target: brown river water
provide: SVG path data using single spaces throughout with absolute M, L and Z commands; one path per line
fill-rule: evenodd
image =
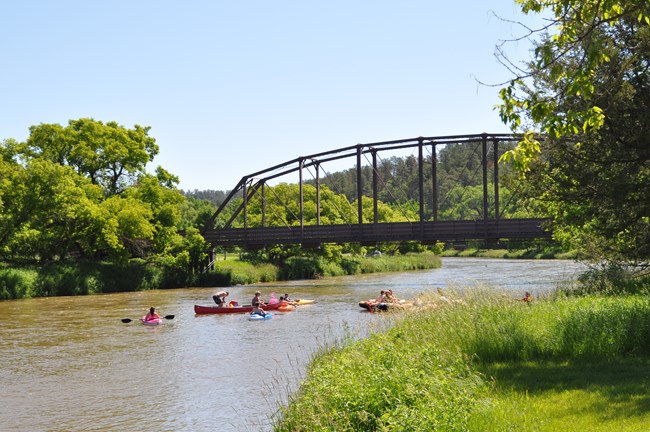
M 358 305 L 358 301 L 374 298 L 381 289 L 391 289 L 401 298 L 412 298 L 422 291 L 453 287 L 491 286 L 512 292 L 513 297 L 519 297 L 526 291 L 539 295 L 552 289 L 563 281 L 572 280 L 583 267 L 571 261 L 443 258 L 443 267 L 435 270 L 329 278 L 313 281 L 295 281 L 229 288 L 229 300 L 248 302 L 256 290 L 262 291 L 264 299 L 287 292 L 294 298 L 315 299 L 314 303 L 263 321 L 249 321 L 246 315 L 194 315 L 193 304 L 211 305 L 214 288 L 177 289 L 78 297 L 43 298 L 0 302 L 0 431 L 271 431 L 273 417 L 299 385 L 309 361 L 319 350 L 347 336 L 362 337 L 382 324 L 386 315 L 366 313 Z M 158 327 L 145 327 L 137 321 L 153 304 L 162 315 L 175 315 Z M 136 320 L 124 325 L 121 318 Z

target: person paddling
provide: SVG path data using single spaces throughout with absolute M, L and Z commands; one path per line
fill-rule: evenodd
M 259 291 L 257 291 L 251 301 L 251 305 L 254 306 L 266 306 L 266 305 L 261 298 L 261 292 Z
M 158 313 L 155 312 L 155 308 L 154 307 L 150 307 L 149 312 L 143 319 L 145 321 L 149 321 L 157 319 L 161 319 L 161 318 Z

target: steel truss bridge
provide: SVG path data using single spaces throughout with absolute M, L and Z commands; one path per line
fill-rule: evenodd
M 437 242 L 464 242 L 468 240 L 482 240 L 550 238 L 550 233 L 544 229 L 546 219 L 509 219 L 501 217 L 499 194 L 499 144 L 521 141 L 521 135 L 481 133 L 483 134 L 428 137 L 422 137 L 355 145 L 297 158 L 242 177 L 203 228 L 202 235 L 213 246 L 237 246 L 256 249 L 278 244 L 300 244 L 306 247 L 313 247 L 323 243 L 345 243 L 352 242 L 373 246 L 379 242 L 402 241 L 418 241 L 428 245 Z M 465 143 L 481 146 L 482 181 L 483 187 L 482 220 L 439 220 L 438 214 L 439 206 L 436 146 Z M 379 222 L 378 211 L 378 194 L 380 183 L 378 164 L 378 153 L 403 149 L 417 151 L 418 164 L 419 220 L 411 222 Z M 321 224 L 321 173 L 323 164 L 347 158 L 356 160 L 356 221 L 335 225 Z M 294 222 L 285 226 L 267 226 L 266 207 L 269 182 L 289 174 L 298 175 L 299 199 L 299 211 Z M 316 209 L 316 221 L 306 225 L 304 218 L 304 173 L 307 169 L 315 171 Z M 372 166 L 371 196 L 373 205 L 373 221 L 363 221 L 363 195 L 362 157 Z M 249 226 L 248 204 L 256 193 L 260 195 L 262 210 L 260 226 Z M 225 209 L 240 201 L 226 223 L 221 227 L 214 227 L 215 222 Z M 424 196 L 425 177 L 432 183 L 431 196 Z M 489 187 L 493 187 L 493 203 L 489 204 Z M 236 219 L 241 227 L 231 227 Z M 425 165 L 430 172 L 425 176 Z M 425 159 L 425 151 L 431 155 Z

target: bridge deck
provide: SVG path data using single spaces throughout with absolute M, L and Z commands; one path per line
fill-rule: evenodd
M 299 244 L 310 245 L 324 243 L 338 243 L 357 242 L 363 244 L 373 244 L 384 241 L 397 241 L 418 240 L 424 243 L 431 243 L 437 241 L 464 241 L 474 239 L 514 239 L 549 238 L 551 234 L 544 230 L 543 225 L 546 219 L 502 219 L 499 220 L 416 222 L 366 224 L 352 225 L 314 225 L 283 227 L 249 228 L 230 228 L 204 231 L 204 239 L 214 246 L 235 246 L 259 247 L 275 244 Z

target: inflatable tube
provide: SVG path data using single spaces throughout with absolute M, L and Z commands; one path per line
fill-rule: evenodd
M 249 315 L 249 320 L 254 321 L 260 320 L 264 320 L 271 319 L 273 314 L 268 312 L 267 311 L 266 315 L 252 314 Z

